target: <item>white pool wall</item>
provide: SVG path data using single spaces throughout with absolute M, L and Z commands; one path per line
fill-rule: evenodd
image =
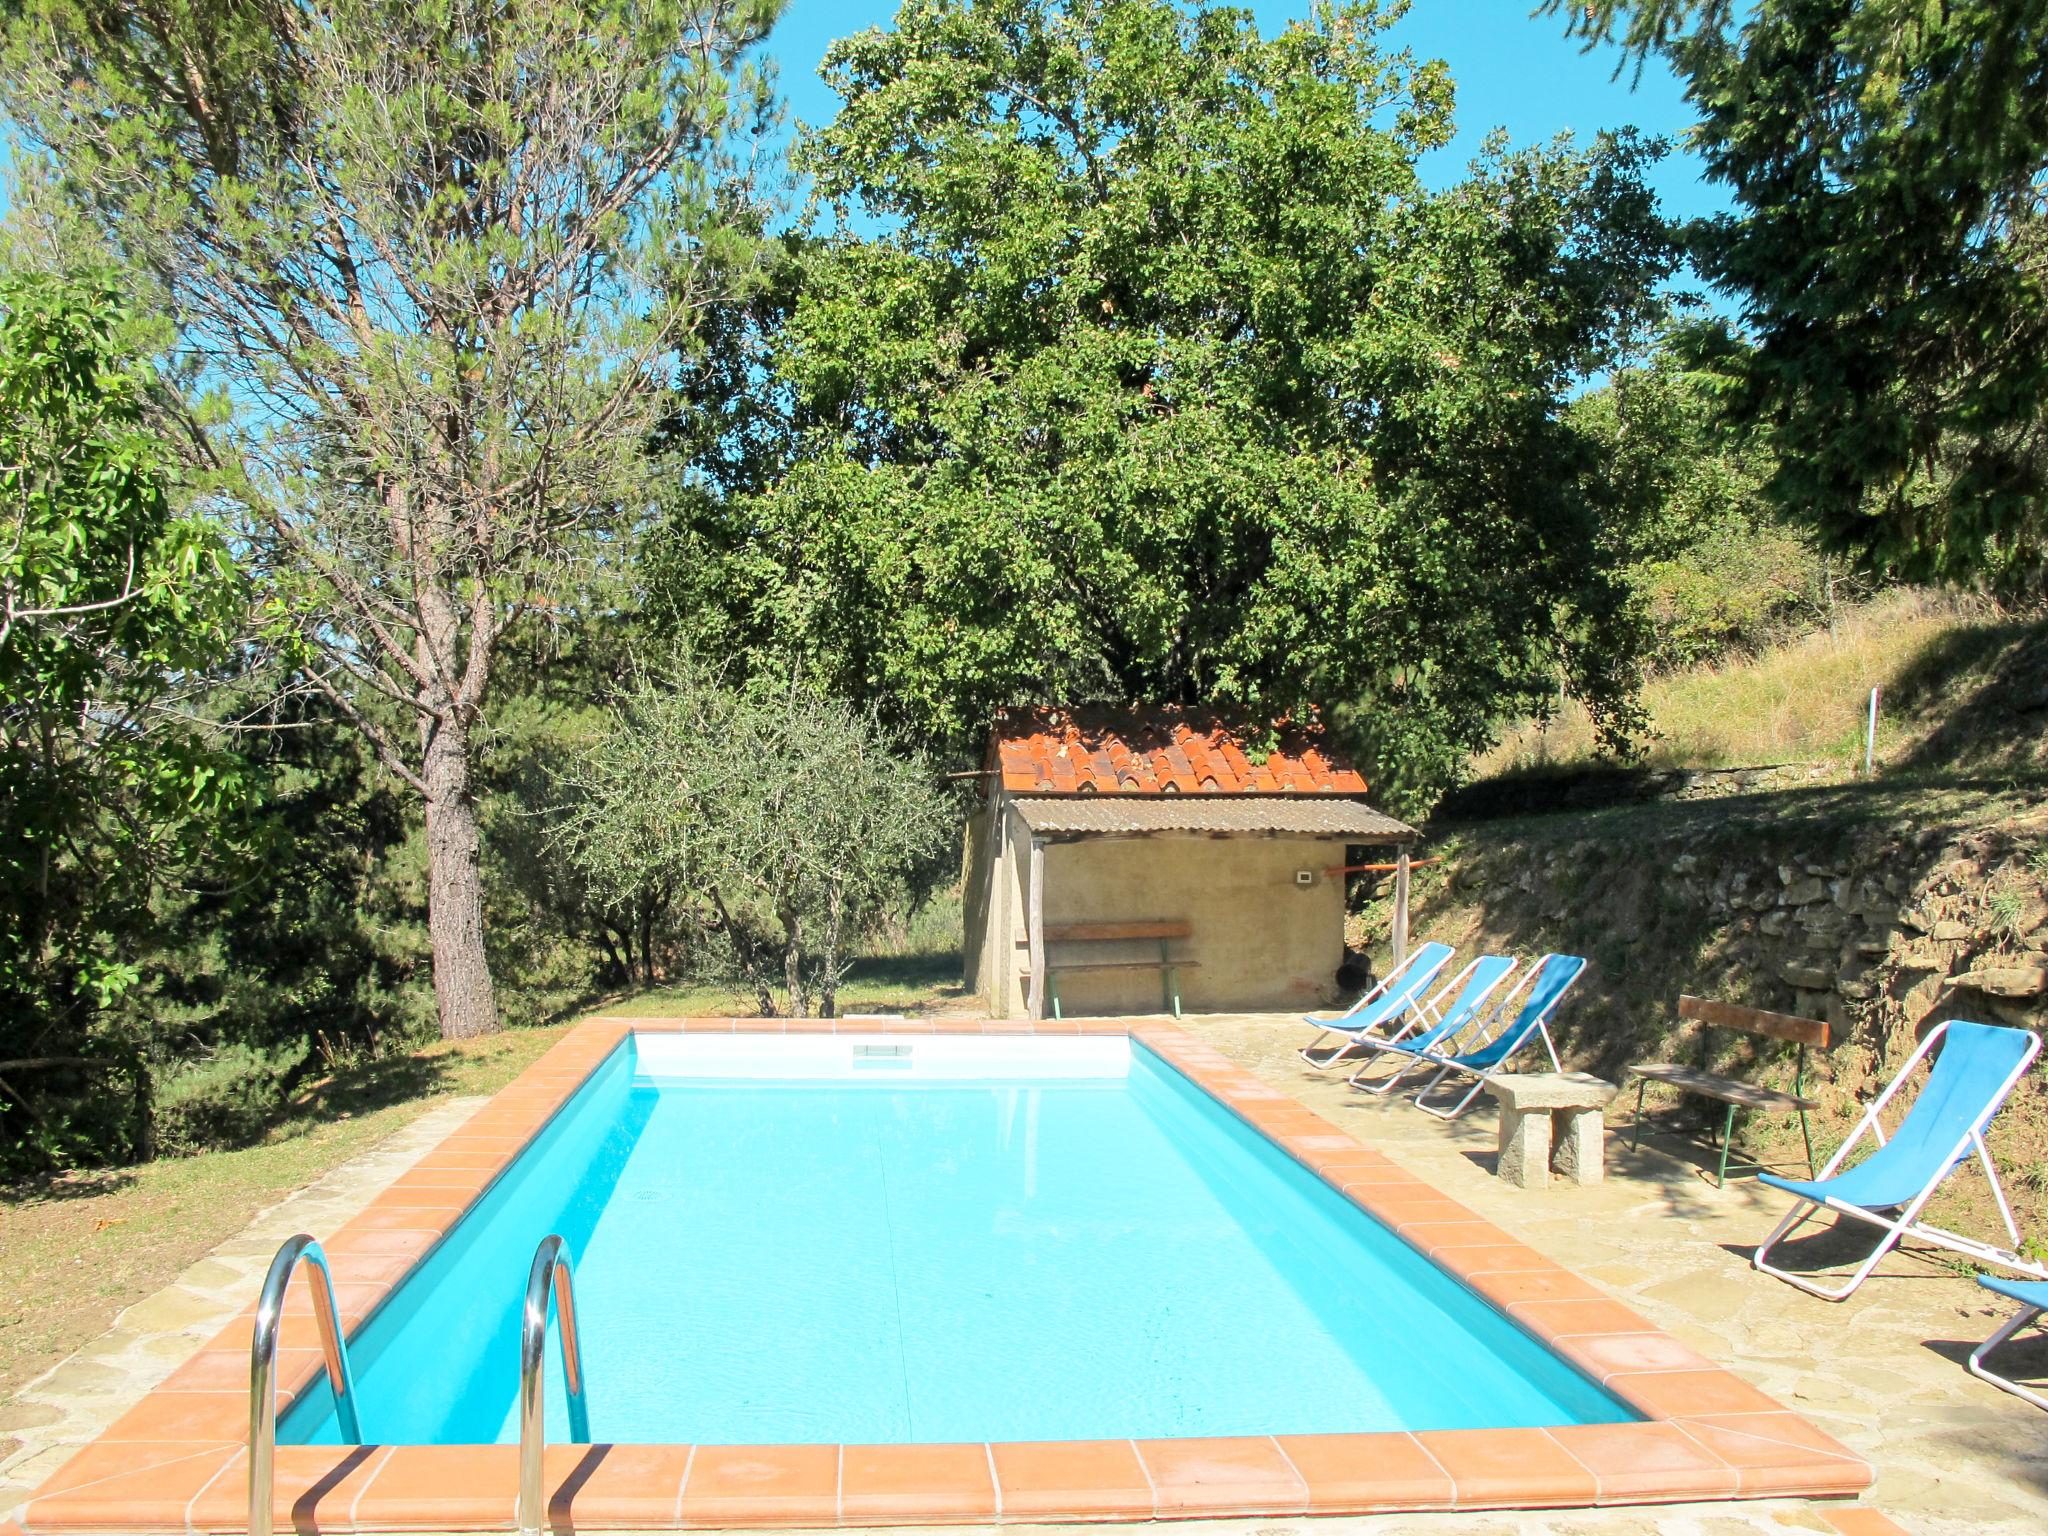
M 720 1079 L 817 1081 L 908 1080 L 953 1081 L 983 1079 L 1120 1080 L 1129 1075 L 1131 1043 L 1122 1035 L 1065 1037 L 874 1034 L 790 1035 L 636 1033 L 633 1038 L 635 1080 L 649 1082 Z

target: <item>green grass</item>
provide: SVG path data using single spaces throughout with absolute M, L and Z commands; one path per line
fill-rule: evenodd
M 348 1066 L 305 1087 L 284 1119 L 257 1145 L 120 1169 L 65 1174 L 0 1187 L 0 1399 L 10 1394 L 107 1328 L 118 1312 L 169 1284 L 182 1270 L 244 1227 L 255 1215 L 453 1096 L 493 1093 L 540 1056 L 564 1031 L 554 1028 L 512 1030 L 476 1041 L 440 1043 Z

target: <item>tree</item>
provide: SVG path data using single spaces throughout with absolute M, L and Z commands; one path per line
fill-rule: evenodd
M 114 341 L 125 316 L 106 281 L 12 278 L 0 283 L 0 783 L 0 1162 L 46 1163 L 146 1143 L 146 1125 L 106 1083 L 109 1068 L 132 1077 L 146 1117 L 149 1066 L 136 1042 L 104 1028 L 107 1007 L 136 981 L 135 949 L 149 922 L 149 895 L 167 871 L 246 848 L 249 784 L 240 763 L 189 720 L 195 691 L 233 666 L 245 601 L 222 530 L 208 518 L 178 510 L 168 452 L 144 427 L 146 377 Z
M 1269 720 L 1314 701 L 1358 701 L 1347 717 L 1395 794 L 1439 784 L 1500 716 L 1555 690 L 1560 670 L 1613 729 L 1627 725 L 1634 620 L 1606 553 L 1632 516 L 1563 407 L 1579 379 L 1615 360 L 1653 313 L 1672 252 L 1639 171 L 1655 148 L 1624 137 L 1512 155 L 1495 143 L 1463 184 L 1432 194 L 1415 162 L 1450 138 L 1450 84 L 1442 68 L 1377 46 L 1396 10 L 1343 4 L 1263 39 L 1244 12 L 1145 0 L 910 0 L 895 24 L 835 44 L 825 70 L 845 104 L 798 152 L 820 207 L 774 290 L 787 319 L 760 337 L 765 399 L 782 413 L 782 449 L 748 429 L 733 492 L 686 506 L 673 535 L 698 645 L 715 654 L 799 652 L 814 677 L 940 747 L 965 753 L 996 705 L 1021 699 L 1203 701 Z
M 687 664 L 634 690 L 565 776 L 565 808 L 556 828 L 560 845 L 594 891 L 619 907 L 682 895 L 703 905 L 705 925 L 726 940 L 764 1015 L 776 1012 L 760 926 L 774 931 L 783 987 L 793 1012 L 833 1017 L 855 938 L 932 876 L 949 849 L 957 818 L 927 759 L 897 751 L 872 717 L 799 682 L 734 689 Z
M 1653 667 L 1676 667 L 1714 660 L 1736 649 L 1761 647 L 1801 624 L 1830 619 L 1835 574 L 1808 524 L 1790 519 L 1764 492 L 1774 466 L 1757 437 L 1730 427 L 1719 406 L 1718 380 L 1687 367 L 1682 349 L 1667 345 L 1571 402 L 1573 423 L 1602 445 L 1611 476 L 1627 485 L 1626 500 L 1649 510 L 1630 533 L 1634 549 L 1628 577 L 1647 609 L 1653 635 L 1646 659 Z
M 648 435 L 666 407 L 665 380 L 701 306 L 745 278 L 756 218 L 736 174 L 737 140 L 771 111 L 764 80 L 742 60 L 773 19 L 780 0 L 543 0 L 512 7 L 481 0 L 226 0 L 134 8 L 98 0 L 35 0 L 10 10 L 4 98 L 59 208 L 72 207 L 125 265 L 155 281 L 177 330 L 175 356 L 201 403 L 185 414 L 181 441 L 217 496 L 242 514 L 250 551 L 298 618 L 308 675 L 425 804 L 435 985 L 442 1032 L 461 1037 L 497 1027 L 484 935 L 475 757 L 500 638 L 535 606 L 570 601 L 581 574 L 611 551 L 610 532 L 649 503 Z
M 1716 326 L 1697 339 L 1694 352 L 1720 372 L 1731 418 L 1764 434 L 1774 454 L 1773 499 L 1878 570 L 1914 579 L 1982 580 L 2009 593 L 2040 593 L 2048 573 L 2048 0 L 1758 0 L 1599 0 L 1584 6 L 1549 0 L 1588 41 L 1616 41 L 1638 58 L 1658 52 L 1677 68 L 1702 119 L 1692 135 L 1711 176 L 1731 188 L 1735 211 L 1694 224 L 1687 239 L 1699 268 L 1742 306 L 1740 332 Z

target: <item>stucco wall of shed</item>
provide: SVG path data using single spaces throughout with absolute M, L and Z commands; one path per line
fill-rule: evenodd
M 1189 922 L 1194 936 L 1173 943 L 1173 952 L 1200 962 L 1180 974 L 1183 1011 L 1259 1011 L 1321 1007 L 1336 1001 L 1335 973 L 1343 958 L 1344 887 L 1322 871 L 1345 861 L 1344 843 L 1311 839 L 1187 835 L 1124 839 L 1096 838 L 1047 845 L 1043 878 L 1046 924 L 1177 919 Z M 1002 1017 L 1028 1014 L 1027 950 L 1028 833 L 1014 811 L 1006 815 L 1001 858 L 994 864 L 981 992 L 992 1013 Z M 1156 1013 L 1164 1007 L 1160 976 L 1150 973 L 1069 973 L 1059 981 L 1065 1015 Z M 1156 955 L 1156 944 L 1048 944 L 1054 960 Z M 1297 870 L 1313 872 L 1309 887 L 1294 884 Z

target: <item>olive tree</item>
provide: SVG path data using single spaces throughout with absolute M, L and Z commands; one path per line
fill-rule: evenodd
M 833 1017 L 855 939 L 891 907 L 913 896 L 946 856 L 956 822 L 951 801 L 926 758 L 897 750 L 872 715 L 795 681 L 734 689 L 689 665 L 638 686 L 563 775 L 564 807 L 555 829 L 558 845 L 602 899 L 629 905 L 650 890 L 681 891 L 700 904 L 703 925 L 724 938 L 764 1014 L 776 1012 L 771 964 L 795 1013 Z

